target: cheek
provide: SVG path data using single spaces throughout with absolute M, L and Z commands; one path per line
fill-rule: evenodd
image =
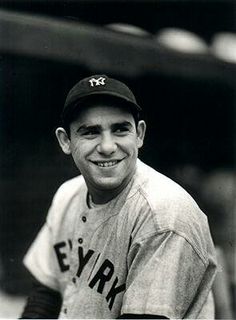
M 73 147 L 71 149 L 71 153 L 75 163 L 77 164 L 81 162 L 83 158 L 83 156 L 85 152 L 83 149 L 83 148 L 75 146 L 74 144 Z
M 138 152 L 138 148 L 137 141 L 133 139 L 132 140 L 128 140 L 123 146 L 128 154 L 132 155 L 136 155 Z
M 72 152 L 72 156 L 73 154 L 74 156 L 79 158 L 83 158 L 83 156 L 85 156 L 89 149 L 89 144 L 85 143 L 82 141 L 76 141 L 76 143 L 73 143 L 71 147 Z
M 77 141 L 76 144 L 73 145 L 72 150 L 72 156 L 74 160 L 74 161 L 77 165 L 78 166 L 86 166 L 88 165 L 87 160 L 89 157 L 94 151 L 95 150 L 94 143 L 85 142 L 81 140 L 79 141 Z

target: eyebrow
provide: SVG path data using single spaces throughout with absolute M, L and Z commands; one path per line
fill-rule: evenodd
M 91 130 L 100 130 L 101 128 L 101 126 L 99 125 L 81 125 L 76 131 L 78 132 L 82 131 Z
M 132 127 L 132 124 L 128 121 L 123 121 L 125 122 L 120 122 L 112 124 L 111 128 L 112 127 L 114 129 L 118 127 L 130 127 L 128 128 Z
M 100 125 L 88 125 L 84 124 L 80 126 L 76 131 L 79 132 L 89 130 L 96 130 L 100 131 L 102 128 L 102 126 Z M 113 129 L 121 126 L 124 127 L 132 127 L 132 124 L 128 121 L 121 121 L 123 122 L 119 122 L 111 124 L 111 128 Z

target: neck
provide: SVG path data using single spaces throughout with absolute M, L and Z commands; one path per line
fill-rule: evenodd
M 96 192 L 90 191 L 89 192 L 92 198 L 93 203 L 96 204 L 104 204 L 110 201 L 118 195 L 120 193 L 112 192 L 107 192 L 105 189 L 104 191 L 100 191 L 95 193 Z

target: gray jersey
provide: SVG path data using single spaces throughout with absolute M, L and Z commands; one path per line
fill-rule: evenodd
M 45 223 L 24 259 L 24 263 L 34 276 L 42 283 L 53 289 L 61 291 L 63 302 L 60 318 L 115 318 L 124 313 L 163 315 L 169 318 L 214 318 L 214 309 L 211 289 L 216 271 L 215 253 L 206 217 L 188 193 L 173 181 L 138 160 L 136 172 L 132 180 L 121 194 L 106 204 L 92 207 L 88 207 L 87 188 L 82 175 L 63 184 L 55 195 Z

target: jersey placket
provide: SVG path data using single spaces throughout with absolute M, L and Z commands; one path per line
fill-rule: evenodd
M 72 311 L 74 300 L 74 296 L 78 288 L 78 283 L 79 279 L 77 275 L 79 266 L 79 246 L 84 245 L 86 246 L 86 241 L 88 234 L 87 230 L 89 209 L 84 206 L 81 207 L 85 207 L 75 215 L 74 228 L 73 236 L 71 242 L 70 263 L 70 267 L 68 275 L 68 284 L 65 293 L 63 301 L 63 305 L 61 311 L 61 317 L 64 318 L 70 317 Z

